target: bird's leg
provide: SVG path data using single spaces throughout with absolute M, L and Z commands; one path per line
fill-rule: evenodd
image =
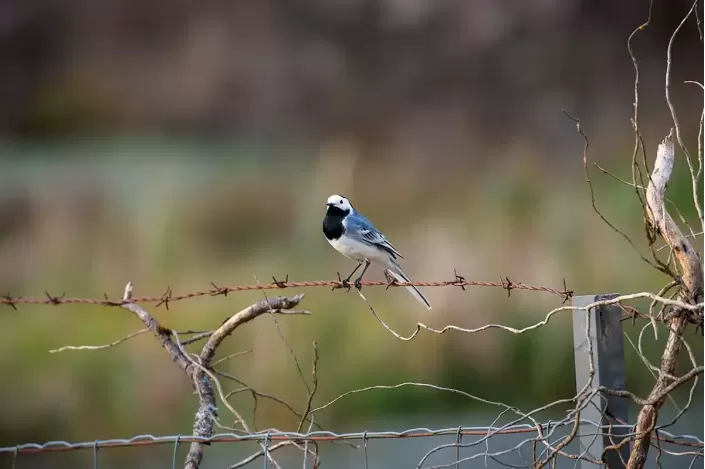
M 343 285 L 345 287 L 349 289 L 350 288 L 349 283 L 349 281 L 362 264 L 362 261 L 358 261 L 358 265 L 355 268 L 349 275 L 348 277 L 341 282 Z
M 365 264 L 365 266 L 362 272 L 359 277 L 355 280 L 354 284 L 357 289 L 360 290 L 362 289 L 361 281 L 366 271 L 370 265 L 370 261 L 366 259 Z
M 339 288 L 347 288 L 348 292 L 350 290 L 350 286 L 348 281 L 346 280 L 348 279 L 342 279 L 339 272 L 337 272 L 337 275 L 340 286 L 336 285 L 332 287 L 331 291 L 333 291 Z

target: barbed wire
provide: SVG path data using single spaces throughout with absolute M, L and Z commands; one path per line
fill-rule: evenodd
M 288 281 L 288 274 L 285 280 L 281 281 L 273 277 L 273 282 L 269 284 L 260 283 L 248 285 L 219 286 L 211 282 L 212 289 L 191 292 L 175 295 L 169 286 L 162 295 L 135 297 L 129 300 L 110 300 L 106 293 L 103 299 L 95 298 L 65 297 L 65 294 L 54 296 L 45 291 L 45 298 L 19 297 L 14 297 L 9 294 L 0 296 L 0 305 L 6 305 L 16 309 L 16 305 L 50 305 L 73 304 L 89 304 L 107 306 L 121 306 L 131 303 L 157 303 L 156 307 L 163 305 L 168 309 L 170 303 L 178 301 L 206 296 L 226 296 L 230 293 L 248 291 L 263 291 L 290 288 L 329 287 L 333 289 L 351 288 L 351 284 L 344 279 L 316 281 Z M 510 296 L 512 290 L 520 290 L 549 293 L 555 295 L 562 296 L 564 303 L 573 296 L 574 292 L 566 287 L 565 280 L 563 290 L 544 286 L 531 285 L 511 281 L 508 277 L 500 278 L 499 282 L 472 280 L 468 280 L 454 272 L 455 280 L 426 282 L 398 282 L 368 281 L 360 282 L 360 286 L 367 287 L 405 287 L 409 286 L 424 287 L 461 287 L 464 291 L 466 287 L 492 287 L 505 289 Z

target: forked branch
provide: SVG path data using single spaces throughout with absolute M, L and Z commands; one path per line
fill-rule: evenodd
M 287 314 L 307 314 L 307 312 L 289 311 L 303 299 L 303 294 L 292 297 L 274 297 L 256 303 L 230 317 L 217 329 L 212 333 L 196 361 L 190 358 L 172 331 L 161 326 L 155 318 L 138 304 L 129 302 L 132 297 L 132 284 L 128 283 L 125 289 L 122 307 L 134 313 L 159 340 L 162 346 L 169 354 L 174 362 L 180 367 L 193 383 L 194 387 L 198 394 L 200 402 L 194 421 L 194 435 L 206 438 L 212 436 L 216 417 L 216 401 L 211 374 L 208 370 L 218 347 L 236 328 L 267 312 Z M 203 457 L 205 443 L 193 441 L 184 464 L 186 469 L 198 469 Z M 271 449 L 265 451 L 271 460 Z
M 646 194 L 646 206 L 647 222 L 652 233 L 660 235 L 671 249 L 680 267 L 680 272 L 675 280 L 679 285 L 680 289 L 679 300 L 692 305 L 700 303 L 703 297 L 703 275 L 699 252 L 696 251 L 665 208 L 665 191 L 673 170 L 675 155 L 675 148 L 673 140 L 673 129 L 658 147 L 656 159 Z M 641 469 L 645 464 L 651 440 L 651 433 L 656 427 L 659 411 L 665 401 L 668 387 L 673 383 L 677 365 L 677 357 L 683 343 L 682 335 L 692 315 L 702 315 L 702 309 L 693 311 L 678 307 L 674 307 L 668 324 L 669 334 L 662 357 L 659 376 L 647 400 L 648 404 L 644 405 L 640 410 L 637 421 L 634 444 L 626 469 Z

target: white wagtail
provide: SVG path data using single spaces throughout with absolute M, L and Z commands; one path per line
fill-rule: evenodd
M 396 258 L 404 258 L 386 238 L 383 234 L 374 227 L 371 222 L 353 208 L 348 199 L 340 195 L 333 195 L 328 198 L 326 213 L 322 225 L 324 234 L 330 244 L 339 252 L 348 257 L 358 261 L 358 265 L 342 284 L 347 285 L 350 279 L 364 262 L 365 266 L 361 274 L 354 282 L 356 288 L 361 289 L 361 280 L 372 261 L 384 266 L 386 270 L 397 282 L 411 282 L 401 268 Z M 406 286 L 415 298 L 431 309 L 430 303 L 415 286 Z

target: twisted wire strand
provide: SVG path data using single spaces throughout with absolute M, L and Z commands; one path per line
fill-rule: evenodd
M 320 430 L 303 433 L 270 430 L 244 434 L 230 433 L 219 433 L 207 438 L 190 435 L 178 435 L 156 436 L 149 434 L 137 435 L 130 438 L 98 440 L 73 443 L 59 440 L 42 443 L 25 443 L 14 446 L 0 447 L 0 453 L 41 453 L 100 448 L 146 446 L 178 442 L 182 443 L 201 442 L 219 443 L 257 441 L 293 441 L 300 442 L 307 441 L 314 442 L 354 440 L 418 438 L 445 436 L 485 436 L 492 431 L 496 435 L 537 433 L 537 426 L 530 424 L 518 424 L 506 428 L 496 427 L 456 427 L 439 429 L 421 428 L 414 428 L 401 431 L 371 431 L 344 433 Z M 661 430 L 660 434 L 671 439 L 670 444 L 703 449 L 703 440 L 694 435 L 677 435 Z M 592 421 L 581 419 L 579 423 L 600 430 L 600 426 Z M 621 428 L 632 429 L 632 425 L 612 425 L 611 429 Z M 540 424 L 542 431 L 548 429 L 553 423 Z M 605 426 L 604 431 L 610 430 Z
M 213 289 L 197 291 L 174 295 L 169 287 L 162 295 L 137 297 L 127 300 L 110 300 L 106 294 L 104 299 L 57 296 L 53 296 L 45 291 L 45 298 L 15 297 L 8 295 L 0 296 L 0 305 L 7 305 L 13 307 L 17 305 L 50 305 L 73 304 L 89 304 L 107 306 L 120 306 L 130 303 L 157 303 L 157 307 L 163 304 L 168 307 L 168 303 L 199 297 L 224 295 L 235 292 L 285 289 L 290 288 L 328 287 L 335 289 L 345 288 L 351 286 L 340 280 L 312 281 L 289 282 L 274 279 L 274 283 L 266 284 L 238 285 L 221 287 L 212 283 Z M 572 297 L 573 292 L 565 288 L 561 290 L 545 286 L 530 285 L 521 283 L 515 283 L 507 279 L 499 282 L 467 280 L 457 275 L 457 280 L 428 282 L 397 282 L 391 283 L 380 281 L 364 281 L 359 284 L 366 287 L 405 287 L 409 286 L 426 287 L 485 287 L 501 288 L 510 292 L 514 290 L 521 290 L 547 293 L 567 298 Z

